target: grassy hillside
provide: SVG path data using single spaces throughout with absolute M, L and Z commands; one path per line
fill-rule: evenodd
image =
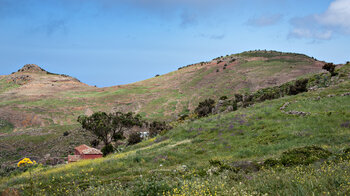
M 60 141 L 64 132 L 69 131 L 78 136 L 81 143 L 89 143 L 89 137 L 81 135 L 76 120 L 79 115 L 99 111 L 120 111 L 127 112 L 132 111 L 140 114 L 147 119 L 151 119 L 171 121 L 193 109 L 204 99 L 209 98 L 216 99 L 224 95 L 231 96 L 235 93 L 251 92 L 262 88 L 279 85 L 303 76 L 321 72 L 321 68 L 324 63 L 304 55 L 271 51 L 251 51 L 224 57 L 179 68 L 179 70 L 170 73 L 131 84 L 104 88 L 97 88 L 81 83 L 76 79 L 65 75 L 53 74 L 45 71 L 38 67 L 31 71 L 23 70 L 7 76 L 0 76 L 0 119 L 10 125 L 5 129 L 0 129 L 0 163 L 6 161 L 14 161 L 24 156 L 42 157 L 47 154 L 54 156 L 66 156 L 78 142 L 69 142 L 73 137 L 69 136 L 64 138 L 67 142 L 54 142 Z
M 293 96 L 287 96 L 279 99 L 262 102 L 233 112 L 215 115 L 182 124 L 162 135 L 127 148 L 123 152 L 100 159 L 53 167 L 37 167 L 30 172 L 20 173 L 0 179 L 0 190 L 12 187 L 25 194 L 92 195 L 96 194 L 115 195 L 263 195 L 350 195 L 350 152 L 349 148 L 350 134 L 350 96 L 348 95 L 350 87 L 350 65 L 345 65 L 339 72 L 338 84 Z M 280 109 L 287 102 L 291 103 L 285 107 L 284 111 L 298 111 L 308 113 L 304 116 L 288 114 Z M 283 163 L 286 159 L 288 164 Z
M 209 97 L 217 98 L 223 95 L 232 95 L 238 92 L 248 92 L 267 87 L 281 84 L 301 76 L 320 72 L 323 63 L 303 55 L 270 51 L 253 51 L 230 56 L 220 57 L 214 60 L 190 65 L 173 72 L 146 80 L 127 85 L 117 86 L 106 88 L 95 88 L 79 83 L 76 79 L 62 75 L 52 74 L 45 72 L 17 72 L 8 76 L 3 76 L 0 81 L 0 118 L 10 121 L 17 128 L 36 126 L 45 126 L 74 124 L 77 117 L 88 109 L 95 111 L 103 110 L 108 112 L 112 110 L 133 111 L 139 113 L 149 119 L 175 119 L 179 114 L 192 109 L 202 100 Z

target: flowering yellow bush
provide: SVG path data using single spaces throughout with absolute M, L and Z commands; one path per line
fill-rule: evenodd
M 36 164 L 36 163 L 35 159 L 34 161 L 32 161 L 28 158 L 25 158 L 23 159 L 17 163 L 17 166 L 20 167 L 24 167 L 30 165 Z

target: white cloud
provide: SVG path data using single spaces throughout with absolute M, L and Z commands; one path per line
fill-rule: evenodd
M 311 38 L 323 40 L 329 40 L 332 36 L 333 32 L 329 30 L 321 31 L 317 31 L 305 28 L 295 28 L 290 32 L 289 37 L 300 38 Z
M 315 16 L 315 19 L 321 24 L 327 26 L 340 28 L 340 29 L 345 31 L 350 34 L 350 0 L 335 0 L 335 1 L 331 3 L 329 7 L 325 13 L 318 15 Z
M 337 33 L 345 35 L 350 35 L 350 0 L 334 0 L 327 9 L 324 13 L 311 15 L 304 17 L 298 17 L 291 19 L 290 23 L 292 24 L 293 28 L 290 32 L 288 37 L 299 38 L 317 39 L 322 40 L 326 40 L 331 39 L 333 35 Z

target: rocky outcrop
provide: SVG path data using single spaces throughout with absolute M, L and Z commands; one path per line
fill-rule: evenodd
M 42 72 L 46 73 L 46 71 L 37 65 L 35 64 L 28 64 L 24 65 L 20 70 L 19 68 L 18 72 L 35 73 L 39 73 Z

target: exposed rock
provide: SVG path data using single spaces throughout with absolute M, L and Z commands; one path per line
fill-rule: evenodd
M 46 71 L 37 65 L 33 64 L 27 64 L 22 67 L 24 68 L 19 69 L 18 72 L 24 72 L 31 73 L 46 72 Z
M 331 94 L 327 95 L 327 97 L 335 97 L 335 95 L 334 94 Z
M 350 92 L 348 92 L 341 95 L 342 96 L 349 96 L 350 94 Z

